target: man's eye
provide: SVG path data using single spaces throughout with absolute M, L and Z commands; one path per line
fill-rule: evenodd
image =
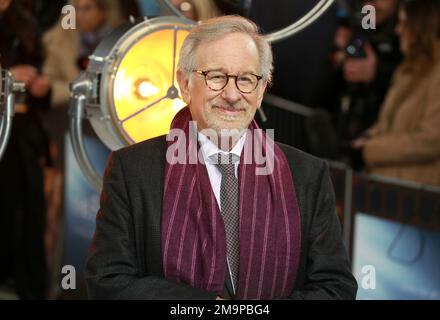
M 238 79 L 239 82 L 248 83 L 252 83 L 253 81 L 252 77 L 250 76 L 246 76 L 247 75 L 243 76 L 240 76 Z
M 225 78 L 225 76 L 223 75 L 209 75 L 209 80 L 216 81 L 223 81 Z

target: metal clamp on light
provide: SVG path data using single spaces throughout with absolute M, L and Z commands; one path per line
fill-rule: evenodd
M 1 159 L 6 149 L 7 143 L 9 139 L 11 131 L 12 126 L 12 122 L 14 114 L 14 108 L 15 98 L 14 93 L 19 92 L 25 92 L 25 83 L 16 81 L 10 72 L 4 69 L 0 69 L 0 159 Z
M 190 21 L 176 17 L 161 17 L 127 24 L 115 30 L 99 44 L 90 59 L 87 69 L 70 87 L 71 94 L 70 103 L 70 131 L 73 150 L 81 170 L 89 181 L 97 190 L 101 189 L 102 179 L 90 161 L 85 148 L 82 131 L 82 120 L 88 119 L 97 135 L 107 147 L 113 150 L 167 133 L 174 115 L 185 105 L 180 96 L 175 75 L 180 48 L 184 39 L 193 25 Z
M 70 89 L 71 90 L 69 116 L 70 114 L 70 134 L 73 150 L 79 166 L 81 170 L 91 185 L 98 190 L 101 188 L 102 183 L 102 179 L 94 167 L 87 155 L 82 132 L 82 121 L 86 116 L 86 107 L 87 97 L 92 97 L 91 91 L 93 88 L 93 82 L 85 77 L 88 75 L 84 72 L 75 82 L 71 84 Z

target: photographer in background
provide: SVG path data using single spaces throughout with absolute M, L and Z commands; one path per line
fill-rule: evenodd
M 348 146 L 350 142 L 373 124 L 377 118 L 379 109 L 387 92 L 393 72 L 400 63 L 402 58 L 399 48 L 399 41 L 394 31 L 397 19 L 398 0 L 370 0 L 360 2 L 355 10 L 342 14 L 341 25 L 336 32 L 334 41 L 335 51 L 332 57 L 332 64 L 334 68 L 336 77 L 332 107 L 335 115 L 335 120 L 338 133 L 342 141 L 343 146 Z M 362 6 L 373 5 L 376 11 L 376 29 L 362 29 L 362 19 L 366 16 L 362 13 Z
M 393 76 L 392 84 L 380 112 L 377 122 L 359 138 L 354 141 L 352 145 L 353 149 L 357 151 L 358 157 L 365 162 L 367 171 L 374 174 L 431 185 L 440 186 L 440 37 L 440 0 L 404 0 L 401 5 L 399 13 L 399 22 L 395 30 L 400 38 L 400 46 L 404 56 L 404 60 Z
M 9 69 L 16 80 L 24 82 L 26 86 L 26 93 L 16 94 L 15 105 L 15 114 L 9 142 L 0 164 L 0 285 L 12 286 L 20 299 L 45 299 L 48 278 L 44 239 L 46 224 L 46 204 L 44 190 L 44 169 L 51 165 L 51 159 L 49 155 L 49 138 L 43 126 L 42 118 L 50 107 L 50 83 L 48 78 L 41 73 L 41 68 L 44 58 L 38 24 L 35 18 L 22 6 L 20 1 L 0 0 L 0 63 L 3 68 Z

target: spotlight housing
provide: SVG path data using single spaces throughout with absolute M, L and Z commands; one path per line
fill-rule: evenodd
M 100 139 L 112 150 L 168 133 L 171 122 L 176 113 L 186 105 L 181 100 L 176 78 L 176 70 L 180 48 L 186 36 L 194 24 L 189 20 L 176 17 L 159 17 L 150 20 L 146 19 L 122 26 L 111 33 L 99 44 L 89 61 L 87 69 L 71 86 L 71 104 L 70 108 L 72 145 L 80 166 L 91 184 L 99 189 L 102 182 L 89 160 L 85 150 L 82 135 L 82 119 L 87 118 Z

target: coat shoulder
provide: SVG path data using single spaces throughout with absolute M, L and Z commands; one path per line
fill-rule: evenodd
M 294 176 L 296 182 L 304 182 L 309 181 L 314 178 L 318 178 L 325 166 L 327 166 L 326 161 L 317 157 L 300 150 L 294 147 L 281 143 L 277 143 L 285 155 Z
M 166 135 L 162 135 L 157 137 L 140 142 L 117 150 L 113 152 L 123 162 L 128 161 L 132 162 L 135 161 L 144 161 L 152 157 L 160 155 L 162 156 L 165 154 L 166 144 Z

